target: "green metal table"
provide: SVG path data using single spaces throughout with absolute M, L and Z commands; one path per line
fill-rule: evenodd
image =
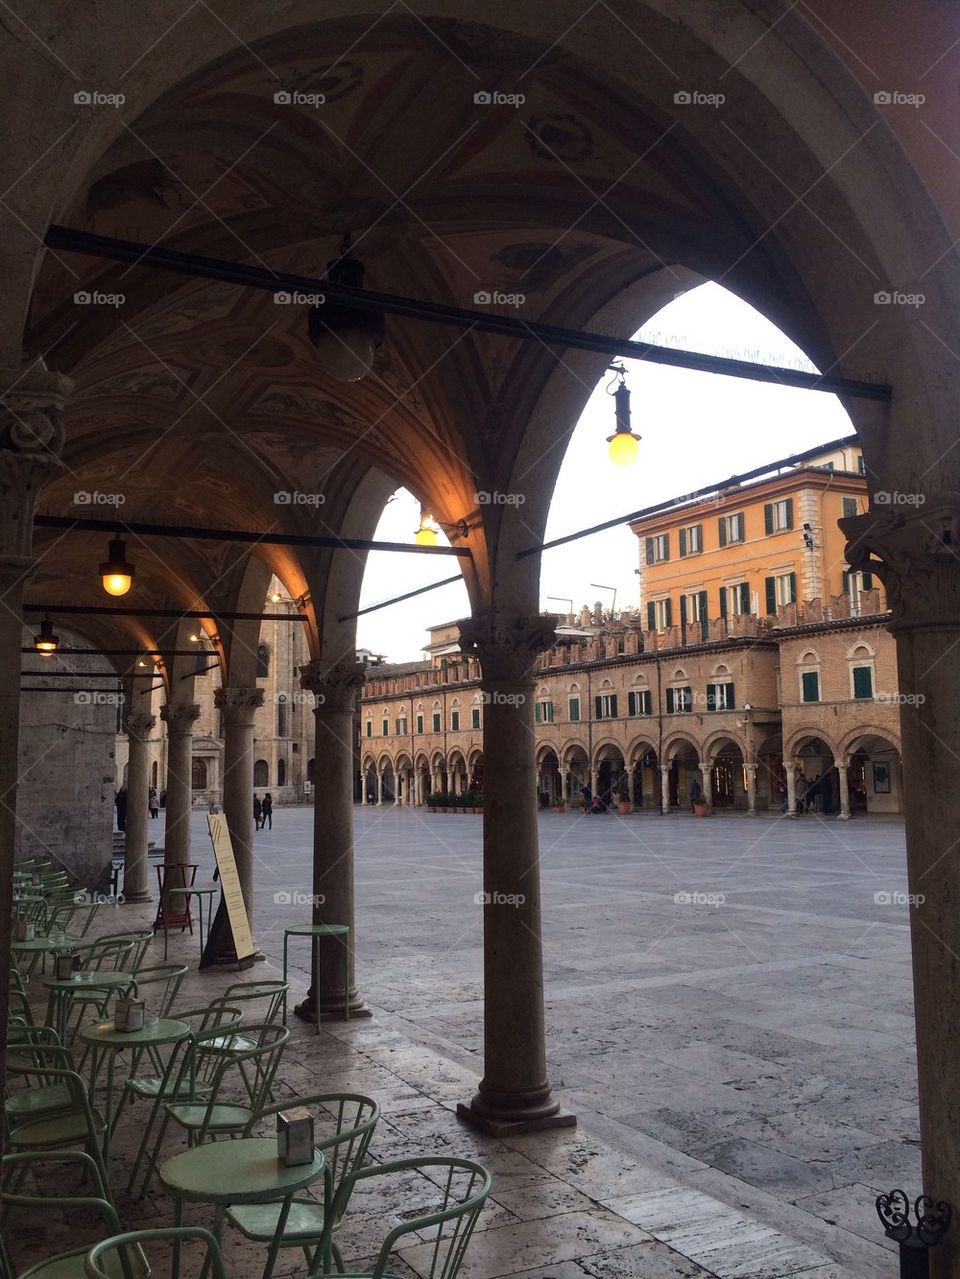
M 38 936 L 28 941 L 11 941 L 11 950 L 24 977 L 28 978 L 32 976 L 40 956 L 49 953 L 69 952 L 76 944 L 76 939 L 62 934 Z M 21 967 L 18 957 L 22 955 L 28 959 L 25 971 Z
M 312 943 L 314 974 L 314 991 L 317 1004 L 317 1015 L 315 1029 L 316 1034 L 320 1034 L 320 1015 L 319 1011 L 321 966 L 320 964 L 321 940 L 330 937 L 345 937 L 349 946 L 349 926 L 341 924 L 310 923 L 289 926 L 284 929 L 283 980 L 287 983 L 288 965 L 288 944 L 290 937 L 309 937 Z M 344 990 L 344 1018 L 349 1021 L 349 964 L 345 965 L 346 976 Z M 283 1023 L 287 1024 L 287 990 L 283 996 Z
M 134 1049 L 130 1067 L 130 1078 L 134 1077 L 141 1057 L 147 1049 L 179 1042 L 191 1035 L 191 1028 L 187 1023 L 173 1019 L 147 1015 L 143 1029 L 136 1031 L 117 1031 L 113 1021 L 105 1021 L 81 1028 L 78 1036 L 91 1049 L 90 1094 L 92 1099 L 103 1056 L 107 1058 L 107 1096 L 103 1113 L 106 1129 L 104 1140 L 104 1160 L 109 1158 L 113 1124 L 113 1100 L 115 1067 L 117 1055 L 126 1048 Z
M 49 992 L 46 1023 L 56 1029 L 62 1044 L 66 1044 L 66 1033 L 69 1016 L 71 995 L 97 992 L 110 993 L 136 986 L 134 975 L 125 972 L 90 970 L 79 970 L 66 979 L 45 978 L 43 983 Z
M 209 931 L 213 908 L 212 899 L 214 894 L 220 892 L 220 884 L 210 883 L 170 888 L 167 892 L 167 896 L 185 896 L 188 900 L 191 895 L 198 896 L 198 924 L 201 960 L 203 955 L 204 945 L 203 914 L 203 901 L 205 896 L 209 898 L 207 916 L 207 926 Z M 164 957 L 167 958 L 167 933 L 165 928 L 164 933 L 165 940 Z
M 166 1160 L 159 1170 L 160 1182 L 175 1201 L 175 1225 L 182 1225 L 184 1202 L 211 1203 L 217 1207 L 213 1234 L 220 1243 L 225 1210 L 229 1205 L 283 1201 L 276 1238 L 281 1239 L 293 1194 L 311 1185 L 323 1175 L 325 1161 L 322 1152 L 315 1150 L 312 1163 L 288 1167 L 278 1159 L 276 1136 L 208 1142 L 182 1152 Z M 174 1278 L 179 1274 L 179 1258 L 175 1257 Z M 279 1249 L 271 1244 L 271 1261 Z

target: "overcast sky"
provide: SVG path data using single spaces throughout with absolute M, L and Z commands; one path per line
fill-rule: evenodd
M 605 392 L 606 379 L 595 390 L 574 433 L 558 479 L 547 528 L 547 540 L 647 506 L 852 432 L 852 423 L 835 396 L 637 362 L 627 362 L 633 428 L 642 438 L 639 457 L 632 466 L 620 467 L 610 462 L 605 441 L 614 426 L 613 401 Z M 800 350 L 757 311 L 719 286 L 707 283 L 669 304 L 635 336 L 666 345 L 813 370 Z M 613 603 L 613 590 L 598 589 L 593 583 L 616 588 L 617 609 L 637 606 L 638 539 L 624 526 L 544 553 L 541 580 L 541 608 L 564 613 L 572 597 L 574 612 L 599 600 L 607 608 Z M 426 627 L 469 615 L 470 605 L 461 581 L 358 619 L 358 645 L 396 662 L 421 659 Z M 450 559 L 376 552 L 369 556 L 361 597 L 361 608 L 450 575 L 456 570 Z M 386 506 L 375 536 L 379 539 L 410 542 L 418 523 L 419 505 L 403 488 Z

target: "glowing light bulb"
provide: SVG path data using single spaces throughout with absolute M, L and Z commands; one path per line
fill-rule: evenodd
M 617 465 L 629 465 L 636 461 L 639 453 L 639 437 L 628 431 L 618 431 L 608 439 L 610 459 Z

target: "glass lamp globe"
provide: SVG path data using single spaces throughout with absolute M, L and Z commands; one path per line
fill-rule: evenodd
M 639 446 L 640 438 L 630 431 L 618 431 L 608 438 L 609 454 L 611 461 L 618 465 L 629 465 L 636 461 L 639 453 Z

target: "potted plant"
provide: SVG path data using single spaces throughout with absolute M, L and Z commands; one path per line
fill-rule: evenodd
M 629 799 L 629 794 L 626 775 L 624 773 L 618 781 L 617 790 L 617 800 L 619 812 L 624 815 L 629 814 L 632 810 L 632 805 Z
M 698 817 L 704 817 L 708 815 L 709 811 L 709 804 L 705 797 L 702 796 L 694 800 L 693 806 L 694 815 Z
M 439 796 L 435 793 L 429 793 L 426 797 L 426 806 L 432 811 L 437 811 L 439 802 Z

